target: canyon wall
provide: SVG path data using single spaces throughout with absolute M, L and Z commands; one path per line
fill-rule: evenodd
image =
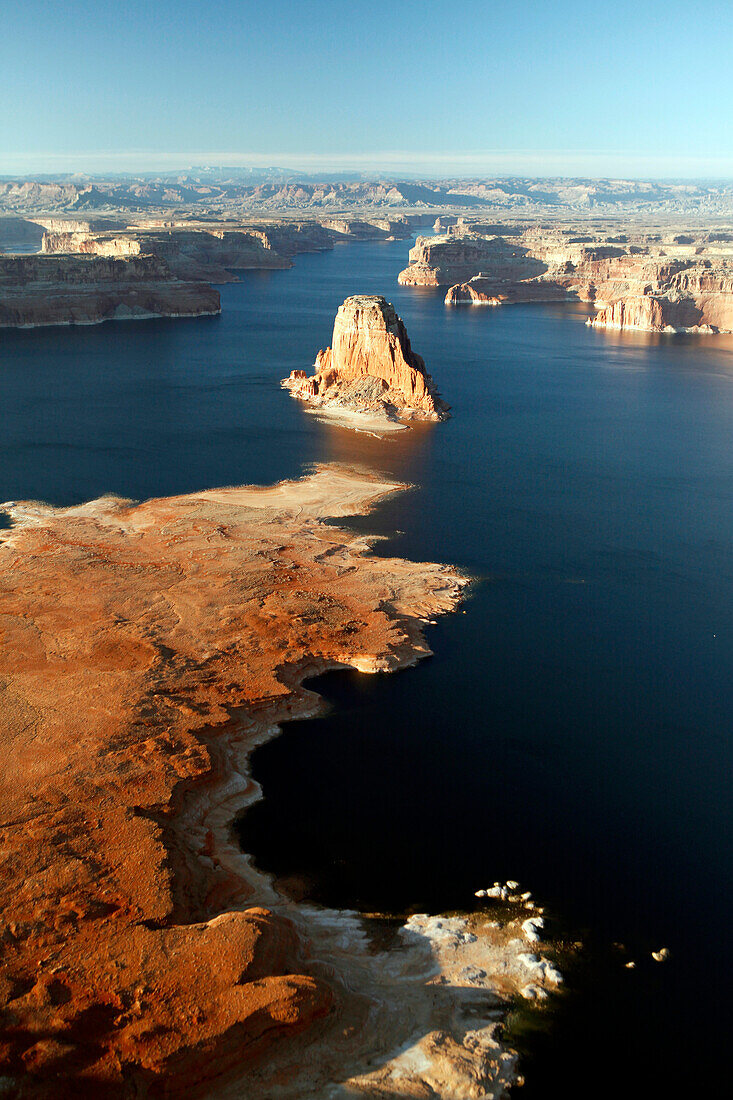
M 632 225 L 625 234 L 604 226 L 578 233 L 571 228 L 556 225 L 519 227 L 519 234 L 483 235 L 479 230 L 498 227 L 458 218 L 445 235 L 419 238 L 410 253 L 410 265 L 398 276 L 402 285 L 447 287 L 445 304 L 493 305 L 571 300 L 593 303 L 597 311 L 591 322 L 596 327 L 661 331 L 733 332 L 733 233 L 694 230 L 663 235 Z
M 0 256 L 0 327 L 24 327 L 63 324 L 87 324 L 116 319 L 136 319 L 156 316 L 177 317 L 210 315 L 220 312 L 219 293 L 207 284 L 180 280 L 174 277 L 164 260 L 152 256 L 108 257 L 81 255 L 37 255 L 28 256 Z
M 588 320 L 592 327 L 619 329 L 634 329 L 651 332 L 680 331 L 702 327 L 702 312 L 695 304 L 694 299 L 689 298 L 674 300 L 658 295 L 637 295 L 623 298 L 599 309 L 596 315 Z
M 64 219 L 49 217 L 41 219 L 46 228 L 42 236 L 42 255 L 31 263 L 23 263 L 25 257 L 5 256 L 0 276 L 3 294 L 0 306 L 0 327 L 87 323 L 111 319 L 131 319 L 158 316 L 178 317 L 207 315 L 221 311 L 219 295 L 210 285 L 235 281 L 237 271 L 249 269 L 280 269 L 292 267 L 293 258 L 301 253 L 333 248 L 339 241 L 392 238 L 411 234 L 411 222 L 409 218 L 339 219 L 265 222 L 242 226 L 214 222 L 203 225 L 159 222 L 136 226 L 109 219 Z M 37 240 L 42 226 L 16 218 L 13 222 L 32 227 Z
M 289 260 L 274 249 L 266 233 L 259 231 L 229 230 L 223 228 L 203 231 L 179 229 L 162 231 L 129 230 L 123 233 L 92 234 L 83 232 L 48 232 L 44 235 L 42 249 L 45 254 L 73 253 L 120 257 L 147 255 L 164 260 L 173 274 L 182 279 L 203 280 L 220 283 L 233 281 L 232 271 L 255 268 L 259 269 L 286 268 L 292 265 Z
M 541 274 L 547 268 L 542 260 L 501 237 L 486 237 L 470 232 L 460 235 L 451 233 L 438 237 L 418 237 L 409 254 L 410 265 L 398 275 L 398 282 L 403 285 L 414 286 L 438 286 L 465 281 L 480 272 L 489 271 L 497 278 L 525 279 Z

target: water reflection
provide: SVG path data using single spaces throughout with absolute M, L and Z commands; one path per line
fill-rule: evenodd
M 350 429 L 317 415 L 305 413 L 317 423 L 319 434 L 319 449 L 323 456 L 323 460 L 368 467 L 380 474 L 403 481 L 411 483 L 420 481 L 432 454 L 436 433 L 441 431 L 445 425 L 415 421 L 403 430 L 387 432 L 381 435 Z

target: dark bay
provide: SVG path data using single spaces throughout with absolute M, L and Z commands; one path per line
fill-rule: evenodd
M 70 504 L 110 491 L 138 498 L 298 475 L 309 462 L 332 459 L 365 463 L 416 486 L 353 525 L 388 536 L 375 552 L 455 563 L 477 579 L 462 610 L 429 630 L 435 657 L 403 675 L 370 677 L 339 672 L 317 685 L 334 705 L 327 718 L 287 726 L 281 738 L 257 750 L 253 767 L 266 795 L 241 824 L 243 843 L 262 865 L 308 896 L 329 904 L 392 911 L 470 907 L 474 890 L 501 878 L 515 877 L 549 907 L 557 934 L 588 945 L 566 969 L 571 993 L 556 1006 L 553 1031 L 528 1036 L 525 1097 L 724 1095 L 728 1032 L 726 919 L 733 899 L 730 795 L 733 631 L 733 338 L 623 336 L 588 329 L 582 307 L 444 308 L 441 293 L 397 287 L 408 244 L 352 244 L 299 259 L 291 272 L 242 273 L 241 282 L 222 288 L 222 317 L 5 333 L 0 336 L 0 500 L 34 498 Z M 450 422 L 378 439 L 320 423 L 277 386 L 277 381 L 329 342 L 334 313 L 346 294 L 380 292 L 391 298 L 455 414 Z M 670 961 L 656 965 L 649 952 L 668 946 Z

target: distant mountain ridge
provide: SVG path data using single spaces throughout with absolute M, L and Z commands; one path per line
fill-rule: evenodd
M 0 214 L 16 214 L 126 211 L 140 213 L 174 209 L 198 215 L 269 212 L 375 209 L 498 209 L 530 215 L 543 213 L 654 214 L 675 213 L 704 216 L 730 216 L 733 212 L 733 181 L 665 181 L 615 179 L 502 177 L 479 179 L 446 178 L 441 180 L 348 177 L 343 174 L 311 176 L 276 168 L 260 169 L 200 167 L 181 172 L 140 175 L 0 177 Z

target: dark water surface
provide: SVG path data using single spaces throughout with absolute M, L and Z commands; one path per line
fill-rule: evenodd
M 345 672 L 323 677 L 318 686 L 335 706 L 327 718 L 287 726 L 282 737 L 257 751 L 253 765 L 266 797 L 240 824 L 244 847 L 294 888 L 328 904 L 391 911 L 471 907 L 474 889 L 514 877 L 549 907 L 557 934 L 588 945 L 566 968 L 571 993 L 554 1010 L 554 1029 L 528 1035 L 525 1098 L 723 1096 L 729 1027 L 727 923 L 733 899 L 730 779 L 733 702 L 733 341 L 726 337 L 626 337 L 589 330 L 582 307 L 444 308 L 441 293 L 397 287 L 408 244 L 353 243 L 322 255 L 300 257 L 291 272 L 243 273 L 240 283 L 223 288 L 221 318 L 2 333 L 0 345 L 0 500 L 32 497 L 71 504 L 110 490 L 137 498 L 297 475 L 313 460 L 359 461 L 417 485 L 352 524 L 391 536 L 376 552 L 452 562 L 479 579 L 463 609 L 430 630 L 436 657 L 401 675 L 369 677 Z M 384 293 L 392 299 L 454 412 L 452 420 L 379 440 L 320 423 L 278 387 L 276 381 L 328 343 L 335 311 L 347 293 Z M 656 965 L 649 953 L 664 944 L 670 961 Z

